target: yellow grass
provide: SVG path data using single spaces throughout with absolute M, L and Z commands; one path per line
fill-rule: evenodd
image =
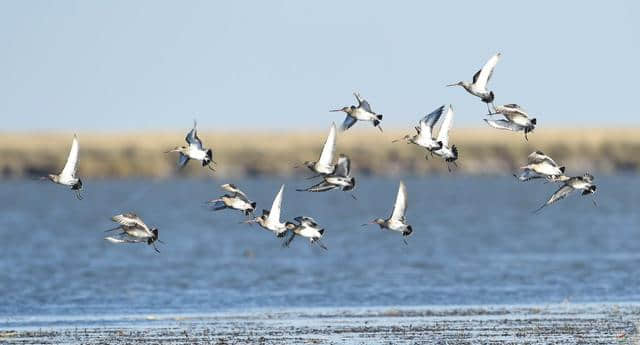
M 458 172 L 473 174 L 509 174 L 526 162 L 526 155 L 535 150 L 542 150 L 567 168 L 568 174 L 580 174 L 586 171 L 610 173 L 621 171 L 636 171 L 640 163 L 640 128 L 616 129 L 568 129 L 564 128 L 537 130 L 529 135 L 528 143 L 521 134 L 487 128 L 457 128 L 452 131 L 451 143 L 456 145 L 460 152 Z M 267 132 L 239 132 L 203 132 L 199 133 L 206 146 L 213 147 L 219 176 L 267 174 L 286 175 L 305 173 L 304 169 L 293 169 L 294 165 L 303 161 L 317 159 L 327 131 Z M 87 177 L 118 177 L 141 176 L 166 177 L 175 174 L 176 154 L 164 154 L 167 149 L 184 143 L 185 133 L 178 132 L 110 133 L 78 133 L 80 144 L 80 175 Z M 353 129 L 338 135 L 337 153 L 344 153 L 352 157 L 355 174 L 424 174 L 446 172 L 446 165 L 436 157 L 425 160 L 425 151 L 415 146 L 402 143 L 391 144 L 391 140 L 400 137 L 409 131 L 392 130 L 381 133 L 369 127 Z M 7 177 L 36 175 L 59 171 L 64 164 L 71 140 L 72 133 L 2 133 L 0 137 L 0 176 Z M 206 175 L 212 173 L 193 162 L 179 175 Z

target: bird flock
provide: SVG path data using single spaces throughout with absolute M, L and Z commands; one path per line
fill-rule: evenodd
M 259 217 L 254 215 L 257 205 L 236 185 L 229 183 L 220 186 L 225 194 L 206 203 L 215 211 L 230 209 L 241 211 L 246 218 L 242 223 L 258 225 L 283 240 L 282 246 L 288 247 L 296 236 L 304 238 L 326 250 L 322 241 L 325 231 L 311 216 L 297 216 L 292 221 L 282 220 L 281 213 L 285 184 L 280 187 L 269 210 L 264 209 Z M 518 104 L 494 105 L 496 94 L 487 87 L 502 54 L 497 53 L 488 60 L 484 66 L 473 75 L 472 82 L 462 81 L 446 86 L 460 86 L 486 104 L 488 112 L 485 121 L 490 127 L 517 132 L 523 132 L 525 141 L 537 125 L 537 120 L 533 118 Z M 402 141 L 426 149 L 425 159 L 441 157 L 450 172 L 457 167 L 459 149 L 448 141 L 453 125 L 454 110 L 452 105 L 442 105 L 420 119 L 413 135 L 408 134 L 391 142 Z M 340 154 L 334 163 L 337 134 L 336 124 L 332 123 L 327 137 L 317 161 L 307 161 L 295 167 L 306 167 L 314 174 L 307 179 L 321 179 L 307 188 L 295 189 L 300 192 L 324 192 L 335 190 L 348 192 L 355 199 L 356 178 L 352 175 L 351 160 L 346 154 Z M 592 195 L 597 191 L 593 176 L 589 173 L 571 177 L 565 175 L 565 167 L 558 164 L 550 157 L 540 151 L 536 151 L 527 156 L 527 162 L 514 177 L 523 182 L 539 179 L 549 183 L 557 183 L 561 185 L 544 204 L 534 211 L 536 213 L 580 189 L 583 195 Z M 105 232 L 118 231 L 114 235 L 103 237 L 106 241 L 119 244 L 128 243 L 146 243 L 159 252 L 156 243 L 161 243 L 158 229 L 147 225 L 139 216 L 131 211 L 110 218 L 119 225 Z M 400 233 L 405 244 L 407 237 L 414 232 L 406 217 L 407 205 L 407 186 L 400 180 L 394 205 L 388 218 L 376 218 L 362 226 L 377 225 L 381 228 Z M 196 121 L 185 138 L 187 146 L 178 146 L 164 153 L 178 152 L 178 167 L 183 168 L 191 160 L 199 161 L 202 166 L 215 171 L 215 163 L 212 148 L 206 148 L 197 133 Z M 355 91 L 356 104 L 329 111 L 334 112 L 344 112 L 346 116 L 340 130 L 344 133 L 359 121 L 370 122 L 382 132 L 381 122 L 384 116 L 375 112 L 368 101 Z M 79 148 L 78 137 L 74 135 L 66 164 L 59 174 L 50 174 L 42 179 L 70 187 L 78 199 L 82 199 L 83 182 L 77 175 Z M 435 137 L 435 127 L 439 121 L 440 126 Z M 503 119 L 494 119 L 494 115 L 502 115 Z

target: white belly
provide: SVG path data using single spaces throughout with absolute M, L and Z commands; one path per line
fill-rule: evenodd
M 352 112 L 351 116 L 361 121 L 372 121 L 376 119 L 375 114 L 370 113 L 368 112 L 363 109 L 357 108 Z
M 202 150 L 200 150 L 194 146 L 190 146 L 189 149 L 188 155 L 190 159 L 199 160 L 201 161 L 205 159 L 206 157 L 206 151 Z

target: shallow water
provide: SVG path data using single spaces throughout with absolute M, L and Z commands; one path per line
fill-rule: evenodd
M 533 182 L 521 185 L 511 177 L 468 177 L 450 176 L 405 179 L 409 190 L 408 217 L 415 231 L 406 246 L 398 234 L 359 226 L 377 216 L 389 215 L 397 188 L 398 179 L 360 178 L 356 190 L 357 202 L 344 192 L 300 193 L 293 190 L 307 184 L 302 180 L 259 179 L 231 181 L 207 180 L 110 180 L 86 181 L 85 200 L 77 201 L 71 192 L 52 184 L 28 181 L 7 181 L 0 183 L 0 327 L 31 316 L 105 315 L 211 313 L 233 310 L 283 308 L 514 304 L 573 302 L 608 302 L 639 301 L 640 217 L 635 211 L 640 200 L 640 177 L 598 177 L 597 209 L 588 197 L 572 196 L 534 216 L 531 212 L 552 193 L 557 186 Z M 324 251 L 298 238 L 287 249 L 280 246 L 281 241 L 259 227 L 238 224 L 244 216 L 235 210 L 212 212 L 202 202 L 222 194 L 217 185 L 234 181 L 258 203 L 258 209 L 268 208 L 280 184 L 286 183 L 282 217 L 313 216 L 326 230 L 324 242 L 330 250 Z M 160 255 L 144 244 L 116 245 L 102 241 L 103 231 L 113 226 L 108 217 L 124 211 L 134 211 L 160 230 Z

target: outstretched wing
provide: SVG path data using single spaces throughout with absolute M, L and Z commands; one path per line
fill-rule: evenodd
M 529 169 L 526 169 L 520 173 L 520 175 L 513 175 L 518 179 L 523 182 L 528 181 L 534 179 L 545 178 L 545 176 L 540 175 L 533 171 Z
M 336 142 L 336 126 L 333 122 L 328 135 L 328 136 L 325 142 L 319 159 L 318 164 L 326 167 L 330 167 L 332 165 L 333 161 L 334 154 Z
M 407 194 L 406 187 L 403 181 L 400 181 L 399 187 L 396 199 L 392 213 L 391 219 L 401 221 L 405 220 L 405 216 L 407 205 Z
M 267 223 L 279 223 L 280 219 L 281 210 L 283 194 L 284 186 L 284 184 L 283 184 L 276 195 L 273 202 L 267 218 Z
M 516 131 L 520 131 L 524 130 L 524 127 L 508 121 L 506 120 L 495 120 L 485 119 L 485 122 L 490 126 L 494 128 L 505 130 Z
M 198 136 L 196 126 L 197 128 L 197 123 L 194 119 L 194 125 L 192 129 L 187 135 L 185 139 L 188 144 L 191 145 L 195 145 L 199 150 L 203 150 L 203 146 L 202 142 Z
M 536 151 L 531 153 L 528 157 L 528 163 L 531 164 L 538 164 L 547 161 L 552 165 L 556 167 L 558 166 L 555 161 L 548 156 L 543 153 L 544 152 L 538 151 Z
M 244 192 L 239 189 L 236 185 L 232 184 L 228 183 L 230 184 L 224 184 L 220 186 L 222 189 L 231 193 L 242 196 L 245 200 L 248 200 L 248 198 Z
M 126 226 L 132 226 L 141 228 L 150 233 L 152 233 L 147 226 L 142 220 L 141 218 L 134 213 L 126 213 L 120 214 L 115 216 L 110 219 L 117 223 Z
M 342 153 L 339 157 L 334 173 L 335 176 L 349 177 L 350 175 L 350 161 L 349 157 L 343 154 Z
M 358 106 L 359 107 L 363 108 L 366 111 L 370 113 L 373 113 L 369 103 L 365 99 L 361 97 L 359 93 L 355 92 L 354 95 L 359 103 Z
M 341 126 L 341 130 L 344 131 L 345 131 L 352 127 L 357 121 L 357 119 L 351 116 L 347 115 Z
M 537 211 L 541 210 L 541 209 L 558 201 L 563 199 L 576 189 L 574 189 L 574 188 L 566 184 L 565 184 L 556 191 L 545 204 L 542 205 Z
M 318 192 L 323 192 L 338 188 L 337 186 L 330 183 L 325 180 L 322 181 L 312 186 L 305 189 L 297 189 L 297 191 Z
M 473 83 L 479 88 L 484 90 L 493 73 L 494 70 L 501 56 L 501 53 L 497 53 L 489 59 L 485 65 L 483 66 L 481 70 L 474 75 Z
M 313 218 L 305 216 L 299 216 L 294 218 L 294 220 L 300 224 L 300 225 L 308 227 L 316 227 L 317 225 L 317 223 Z
M 448 108 L 442 123 L 440 127 L 437 140 L 442 142 L 444 147 L 449 147 L 449 133 L 452 127 L 453 123 L 454 112 L 450 104 Z
M 71 179 L 75 178 L 76 170 L 77 172 L 77 167 L 79 148 L 78 140 L 76 135 L 74 135 L 70 151 L 65 165 L 59 176 Z
M 110 236 L 104 237 L 104 241 L 105 240 L 109 242 L 118 244 L 129 243 L 136 243 L 147 242 L 147 238 L 137 238 L 130 236 L 125 233 L 121 233 L 121 234 Z
M 440 118 L 444 110 L 445 106 L 441 106 L 424 117 L 419 121 L 419 134 L 429 136 L 427 137 L 432 138 L 432 130 L 435 125 Z

